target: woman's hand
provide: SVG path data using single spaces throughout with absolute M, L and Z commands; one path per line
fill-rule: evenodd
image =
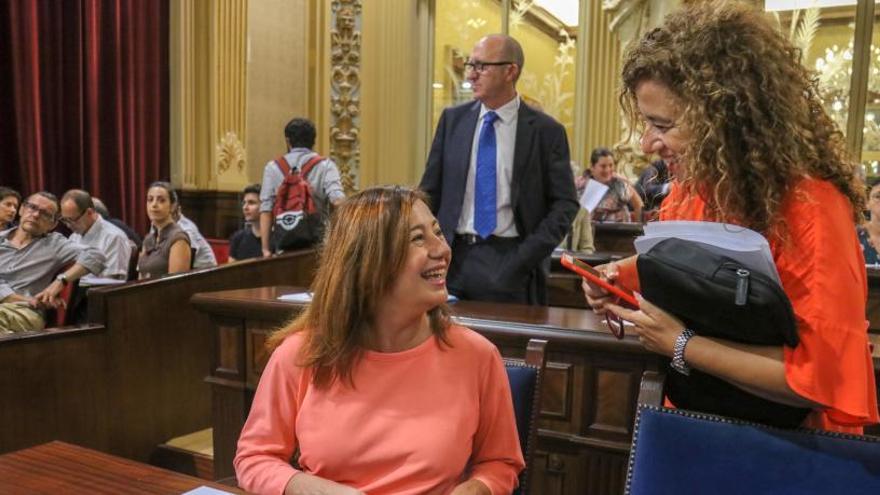
M 586 279 L 582 279 L 582 288 L 588 305 L 593 309 L 596 314 L 604 314 L 606 311 L 606 306 L 614 301 L 613 297 L 603 288 L 590 282 Z M 617 265 L 614 261 L 610 263 L 596 266 L 595 269 L 601 273 L 604 279 L 612 283 L 617 279 L 619 273 Z
M 684 324 L 675 317 L 642 298 L 640 294 L 635 294 L 640 306 L 640 310 L 630 310 L 611 303 L 606 303 L 605 308 L 621 318 L 635 324 L 634 330 L 638 334 L 640 342 L 646 349 L 659 354 L 672 357 L 675 340 L 685 328 Z
M 455 488 L 450 495 L 492 495 L 491 490 L 482 482 L 475 479 L 471 479 L 455 487 Z
M 290 478 L 284 492 L 285 495 L 366 495 L 362 491 L 316 476 L 304 473 L 298 473 Z

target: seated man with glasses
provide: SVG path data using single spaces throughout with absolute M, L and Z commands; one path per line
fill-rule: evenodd
M 64 286 L 88 273 L 100 273 L 104 268 L 105 260 L 103 255 L 94 248 L 82 246 L 71 241 L 59 233 L 51 232 L 58 223 L 59 202 L 55 196 L 47 192 L 37 192 L 23 202 L 19 212 L 20 218 L 18 227 L 0 233 L 0 335 L 18 331 L 41 330 L 45 325 L 43 310 L 57 307 L 62 303 L 58 296 Z M 69 263 L 74 263 L 62 273 L 54 275 Z
M 73 232 L 68 239 L 74 242 L 93 247 L 103 254 L 106 260 L 104 270 L 97 276 L 104 278 L 126 280 L 133 244 L 122 230 L 104 219 L 96 210 L 92 197 L 88 192 L 78 189 L 73 189 L 66 192 L 61 199 L 61 216 L 59 220 Z M 89 280 L 92 276 L 87 275 L 80 283 L 84 285 L 90 285 Z

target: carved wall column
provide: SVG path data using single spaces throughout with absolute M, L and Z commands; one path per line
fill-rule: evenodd
M 246 57 L 248 18 L 248 0 L 213 0 L 211 66 L 211 137 L 214 147 L 211 165 L 216 179 L 208 184 L 208 188 L 231 191 L 240 191 L 247 182 L 247 166 L 246 146 L 247 72 Z
M 197 168 L 197 164 L 208 164 L 212 163 L 209 127 L 210 113 L 206 90 L 209 86 L 210 14 L 210 3 L 183 0 L 170 3 L 170 130 L 170 156 L 171 180 L 176 186 L 191 189 L 210 181 L 210 171 L 208 167 Z
M 359 187 L 360 150 L 360 103 L 361 19 L 362 5 L 360 0 L 331 0 L 331 14 L 330 49 L 331 53 L 330 136 L 331 156 L 338 165 L 346 192 L 351 192 Z
M 175 184 L 187 189 L 240 190 L 247 181 L 246 134 L 246 99 L 247 0 L 214 0 L 210 2 L 180 0 L 172 3 L 171 53 L 171 155 L 172 179 Z

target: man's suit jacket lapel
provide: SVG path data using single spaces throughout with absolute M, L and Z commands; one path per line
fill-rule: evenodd
M 449 174 L 448 190 L 450 194 L 448 201 L 444 198 L 444 203 L 450 205 L 453 209 L 450 225 L 444 233 L 451 242 L 460 217 L 466 188 L 472 150 L 474 134 L 481 107 L 480 101 L 475 101 L 472 105 L 468 106 L 459 124 L 452 129 L 451 143 L 455 143 L 450 153 L 451 157 L 446 163 L 449 168 L 444 172 Z
M 535 131 L 533 123 L 537 113 L 521 100 L 518 113 L 514 155 L 513 171 L 511 182 L 511 206 L 515 213 L 518 204 L 520 189 L 523 185 L 521 180 L 525 173 L 531 154 L 531 149 Z

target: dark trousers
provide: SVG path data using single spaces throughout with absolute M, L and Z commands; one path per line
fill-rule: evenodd
M 541 301 L 535 295 L 534 285 L 535 268 L 523 273 L 513 267 L 519 238 L 503 238 L 491 236 L 487 239 L 474 241 L 472 237 L 456 236 L 452 246 L 452 260 L 447 279 L 447 286 L 450 293 L 463 300 L 471 300 L 531 304 L 536 304 Z

